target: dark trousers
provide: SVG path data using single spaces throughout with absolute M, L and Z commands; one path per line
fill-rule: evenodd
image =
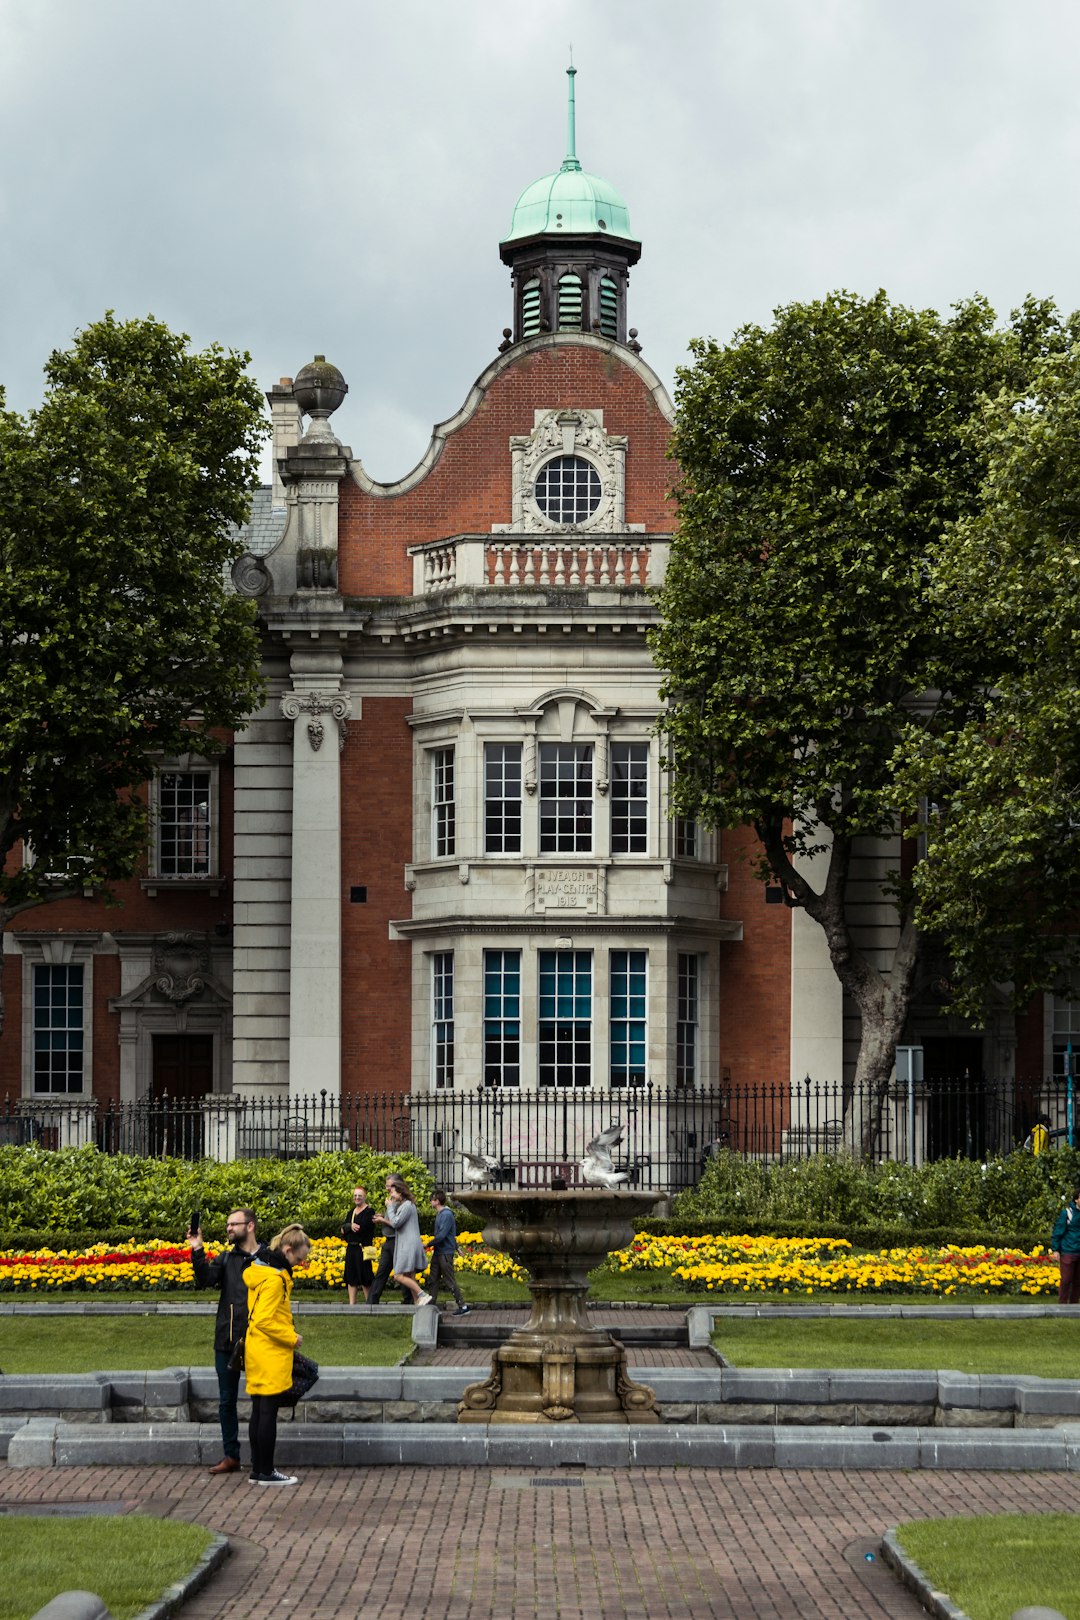
M 395 1245 L 393 1239 L 386 1239 L 380 1252 L 380 1257 L 367 1303 L 371 1305 L 378 1304 L 393 1267 Z M 407 1290 L 402 1289 L 403 1302 L 410 1305 L 413 1303 L 411 1294 Z
M 437 1299 L 441 1284 L 445 1283 L 460 1309 L 464 1301 L 454 1274 L 454 1256 L 449 1253 L 438 1254 L 432 1253 L 426 1288 L 434 1303 Z
M 251 1416 L 249 1424 L 249 1437 L 251 1453 L 251 1472 L 253 1476 L 266 1477 L 274 1471 L 274 1455 L 276 1444 L 278 1411 L 281 1395 L 254 1395 L 251 1399 Z
M 1080 1304 L 1080 1252 L 1066 1253 L 1061 1251 L 1058 1256 L 1060 1265 L 1059 1304 Z
M 222 1436 L 224 1456 L 240 1460 L 239 1424 L 237 1406 L 241 1370 L 231 1370 L 228 1366 L 230 1351 L 215 1351 L 215 1366 L 219 1390 L 219 1418 Z

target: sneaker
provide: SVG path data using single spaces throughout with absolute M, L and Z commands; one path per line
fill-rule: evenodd
M 418 1297 L 416 1303 L 418 1307 L 431 1304 L 432 1302 L 432 1297 L 429 1293 L 423 1292 Z
M 463 1304 L 455 1310 L 453 1314 L 456 1316 L 462 1316 L 470 1313 L 471 1307 L 467 1304 Z
M 288 1486 L 295 1485 L 298 1481 L 296 1476 L 288 1476 L 275 1469 L 270 1474 L 256 1477 L 255 1482 L 261 1485 L 280 1486 Z

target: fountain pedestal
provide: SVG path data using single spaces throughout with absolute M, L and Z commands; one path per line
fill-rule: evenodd
M 662 1194 L 593 1190 L 567 1191 L 478 1192 L 459 1195 L 456 1201 L 484 1221 L 483 1241 L 529 1270 L 532 1308 L 529 1320 L 493 1353 L 490 1377 L 465 1389 L 458 1411 L 458 1422 L 519 1423 L 581 1422 L 615 1424 L 659 1422 L 653 1391 L 629 1378 L 624 1347 L 610 1333 L 591 1324 L 587 1307 L 588 1273 L 610 1253 L 631 1243 L 636 1222 L 652 1213 Z

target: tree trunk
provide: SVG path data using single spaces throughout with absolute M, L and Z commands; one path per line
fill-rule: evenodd
M 795 900 L 824 931 L 834 972 L 859 1009 L 861 1021 L 860 1044 L 853 1089 L 845 1104 L 843 1141 L 851 1151 L 872 1157 L 880 1140 L 887 1089 L 894 1067 L 896 1046 L 910 1008 L 923 939 L 913 922 L 909 906 L 901 910 L 899 935 L 888 973 L 880 972 L 855 946 L 847 916 L 846 893 L 853 843 L 851 836 L 834 832 L 824 889 L 819 894 L 793 864 L 784 842 L 782 819 L 778 817 L 756 828 L 770 865 Z

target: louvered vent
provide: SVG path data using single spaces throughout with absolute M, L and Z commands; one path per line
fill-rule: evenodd
M 540 333 L 541 288 L 539 280 L 533 279 L 525 284 L 522 293 L 522 336 L 525 340 Z
M 582 330 L 582 284 L 580 278 L 572 274 L 568 274 L 560 278 L 558 285 L 558 330 Z
M 600 280 L 599 295 L 599 316 L 601 336 L 611 339 L 617 339 L 618 290 L 614 281 L 605 276 Z

